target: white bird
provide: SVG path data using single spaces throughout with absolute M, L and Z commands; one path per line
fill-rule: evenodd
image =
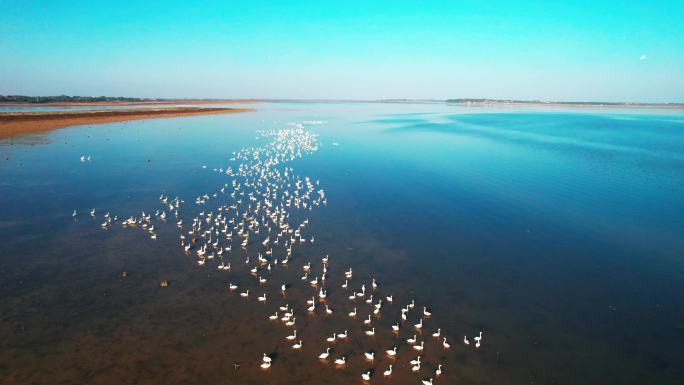
M 410 363 L 411 365 L 416 366 L 414 365 L 419 365 L 421 362 L 421 356 L 418 356 L 415 360 L 411 360 Z
M 433 385 L 433 379 L 431 378 L 428 380 L 422 380 L 422 384 L 425 385 Z
M 464 337 L 463 341 L 465 345 L 470 345 L 470 341 L 468 340 L 467 336 L 464 335 Z
M 414 335 L 412 338 L 406 339 L 406 342 L 413 345 L 414 344 L 416 343 L 416 337 L 418 336 Z
M 363 372 L 361 376 L 364 381 L 369 381 L 370 379 L 370 374 L 371 372 L 369 371 L 365 373 L 364 374 Z
M 392 365 L 390 365 L 388 369 L 383 372 L 384 376 L 391 376 L 392 372 Z
M 318 358 L 324 360 L 328 358 L 329 354 L 330 348 L 326 348 L 326 350 L 325 352 L 320 354 Z
M 424 349 L 424 341 L 422 341 L 420 345 L 415 345 L 412 347 L 416 350 L 421 351 Z
M 263 369 L 269 369 L 271 366 L 271 362 L 265 362 L 260 365 L 260 367 Z
M 240 293 L 240 296 L 244 298 L 247 298 L 249 295 L 249 289 L 244 292 Z
M 300 340 L 299 342 L 292 345 L 292 348 L 296 350 L 301 348 L 302 346 L 302 341 Z
M 268 295 L 265 293 L 262 295 L 264 296 L 260 296 L 257 298 L 259 302 L 264 302 L 266 301 L 266 297 Z
M 438 368 L 436 370 L 435 374 L 436 376 L 440 376 L 442 373 L 442 364 L 439 364 Z
M 395 323 L 397 324 L 392 325 L 392 328 L 394 332 L 398 332 L 399 330 L 399 323 Z
M 263 353 L 263 359 L 262 357 L 263 362 L 265 362 L 269 363 L 273 360 L 267 355 L 265 354 L 267 353 Z
M 326 338 L 326 341 L 331 343 L 335 341 L 336 337 L 334 332 L 331 337 Z
M 375 333 L 375 329 L 374 327 L 370 330 L 368 330 L 364 333 L 369 336 L 373 336 Z
M 474 340 L 479 342 L 482 338 L 482 336 L 483 332 L 481 330 L 479 333 L 479 336 L 476 336 L 473 338 Z
M 386 354 L 391 357 L 392 357 L 396 356 L 397 352 L 397 347 L 393 347 L 395 348 L 386 351 Z
M 345 330 L 344 333 L 339 334 L 338 333 L 337 338 L 343 339 L 346 339 L 348 334 L 347 330 Z
M 337 359 L 333 362 L 337 365 L 345 365 L 346 361 L 346 359 L 343 355 L 343 357 Z
M 357 315 L 357 311 L 355 307 L 353 311 L 349 313 L 349 317 L 353 317 L 352 318 L 356 316 Z
M 437 332 L 433 333 L 432 336 L 436 338 L 439 338 L 441 335 L 441 330 L 442 329 L 438 328 Z
M 274 314 L 269 316 L 269 320 L 277 320 L 278 318 L 278 313 L 277 310 Z
M 365 354 L 365 358 L 370 361 L 373 361 L 374 359 L 374 352 L 366 352 Z
M 424 307 L 423 310 L 423 314 L 425 317 L 429 317 L 431 316 L 431 312 L 428 311 L 426 307 Z
M 414 325 L 415 328 L 420 330 L 422 328 L 423 324 L 423 320 L 422 317 L 419 321 L 419 323 Z
M 292 335 L 288 335 L 286 338 L 286 340 L 293 340 L 297 337 L 297 333 L 296 329 L 294 330 Z
M 450 345 L 450 344 L 447 343 L 446 337 L 445 336 L 443 342 L 443 346 L 445 349 L 449 349 Z

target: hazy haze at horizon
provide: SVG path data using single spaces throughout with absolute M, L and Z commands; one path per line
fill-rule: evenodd
M 329 98 L 350 99 L 417 98 L 440 99 L 466 97 L 584 101 L 684 102 L 684 30 L 682 26 L 683 2 L 665 1 L 655 4 L 640 0 L 623 4 L 600 0 L 542 4 L 532 1 L 492 1 L 444 2 L 390 1 L 330 3 L 299 1 L 286 4 L 267 2 L 213 2 L 191 7 L 187 2 L 140 3 L 131 1 L 84 3 L 69 1 L 39 4 L 19 1 L 0 2 L 0 94 L 158 97 L 163 98 Z

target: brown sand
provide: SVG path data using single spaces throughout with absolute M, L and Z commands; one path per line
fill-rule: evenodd
M 153 105 L 218 105 L 241 104 L 246 104 L 259 103 L 255 100 L 163 100 L 159 101 L 120 102 L 115 101 L 109 102 L 61 102 L 39 103 L 0 103 L 0 106 L 36 107 L 69 107 L 92 106 L 130 106 Z
M 199 115 L 234 113 L 252 111 L 247 108 L 210 108 L 181 107 L 177 108 L 106 110 L 61 111 L 49 112 L 18 112 L 0 113 L 0 139 L 12 137 L 19 135 L 40 133 L 59 128 L 77 125 L 98 124 L 144 119 L 177 117 Z

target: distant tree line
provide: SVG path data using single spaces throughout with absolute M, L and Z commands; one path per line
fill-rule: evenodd
M 159 99 L 143 98 L 113 97 L 101 96 L 97 97 L 79 96 L 69 96 L 65 95 L 55 96 L 34 96 L 12 95 L 0 95 L 0 103 L 29 103 L 33 104 L 50 103 L 62 102 L 67 103 L 80 103 L 103 102 L 129 102 L 152 101 L 156 101 Z
M 527 103 L 532 104 L 538 104 L 542 103 L 551 104 L 576 105 L 641 105 L 645 106 L 652 105 L 666 105 L 679 106 L 683 103 L 635 103 L 613 102 L 578 102 L 556 101 L 525 100 L 511 100 L 489 99 L 467 98 L 463 98 L 461 99 L 447 99 L 446 103 L 508 103 L 523 104 Z

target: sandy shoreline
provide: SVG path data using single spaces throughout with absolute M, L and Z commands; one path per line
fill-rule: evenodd
M 166 100 L 162 101 L 151 101 L 129 102 L 60 102 L 38 103 L 0 103 L 0 106 L 6 106 L 25 107 L 64 107 L 117 106 L 143 106 L 166 105 L 221 105 L 244 104 L 248 104 L 259 103 L 255 100 Z
M 139 109 L 103 110 L 58 111 L 50 112 L 18 112 L 0 113 L 0 140 L 20 135 L 40 133 L 76 125 L 99 124 L 134 120 L 164 118 L 200 115 L 235 113 L 251 111 L 247 108 L 210 108 L 180 107 L 179 108 Z

